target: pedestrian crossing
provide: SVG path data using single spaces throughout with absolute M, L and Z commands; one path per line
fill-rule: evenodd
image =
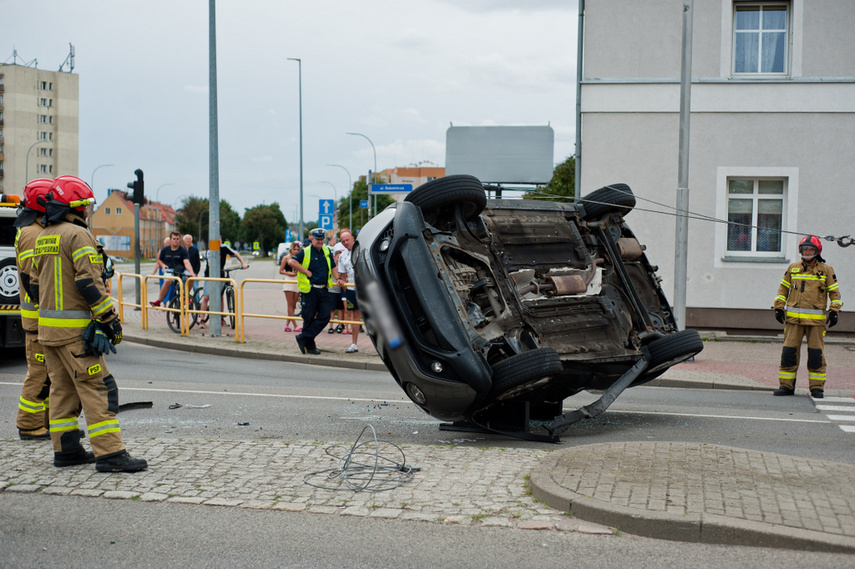
M 827 397 L 821 400 L 814 400 L 816 409 L 826 415 L 829 420 L 837 424 L 843 432 L 851 433 L 855 433 L 855 397 Z

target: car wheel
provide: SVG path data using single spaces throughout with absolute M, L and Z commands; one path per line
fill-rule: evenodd
M 563 365 L 557 352 L 551 348 L 541 348 L 512 356 L 492 366 L 492 385 L 488 398 L 492 400 L 506 400 L 538 386 L 552 376 L 563 371 Z
M 20 301 L 19 294 L 20 288 L 19 277 L 14 257 L 9 257 L 0 261 L 0 302 L 5 304 L 12 303 L 16 303 Z
M 479 215 L 484 209 L 486 205 L 486 193 L 479 179 L 470 175 L 451 175 L 430 181 L 415 189 L 406 196 L 405 200 L 416 205 L 421 209 L 426 221 L 435 225 L 438 214 L 444 209 L 459 204 L 462 208 L 463 219 L 467 221 Z
M 582 198 L 582 202 L 584 206 L 585 212 L 584 220 L 588 221 L 598 219 L 607 213 L 615 212 L 625 215 L 636 205 L 636 199 L 628 185 L 621 183 L 615 183 L 601 188 L 590 193 Z
M 696 330 L 683 330 L 654 341 L 644 347 L 650 365 L 645 371 L 645 376 L 663 371 L 676 364 L 689 359 L 703 350 L 703 341 Z

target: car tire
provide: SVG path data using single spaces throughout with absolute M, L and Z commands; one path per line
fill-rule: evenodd
M 492 366 L 492 386 L 488 396 L 489 400 L 506 400 L 538 386 L 540 382 L 537 380 L 544 380 L 563 371 L 563 365 L 557 352 L 551 348 L 540 348 L 512 356 Z
M 20 287 L 20 281 L 14 256 L 0 261 L 0 303 L 5 304 L 18 303 L 20 299 L 19 295 Z
M 689 359 L 703 350 L 703 341 L 697 331 L 689 329 L 680 331 L 656 340 L 643 347 L 650 365 L 644 372 L 645 376 L 663 371 L 676 364 Z
M 598 219 L 607 213 L 615 212 L 624 215 L 628 214 L 636 204 L 636 199 L 631 189 L 627 184 L 621 183 L 616 183 L 598 189 L 583 197 L 582 202 L 585 212 L 583 219 L 587 221 Z
M 430 181 L 413 190 L 405 197 L 405 201 L 412 203 L 420 208 L 428 222 L 438 211 L 449 206 L 460 204 L 462 208 L 463 220 L 468 221 L 479 215 L 484 209 L 486 205 L 486 194 L 482 184 L 478 178 L 470 175 L 451 175 Z

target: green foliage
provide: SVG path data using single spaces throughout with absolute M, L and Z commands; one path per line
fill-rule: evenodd
M 243 220 L 243 236 L 245 240 L 250 242 L 259 241 L 261 251 L 268 251 L 275 248 L 277 244 L 284 241 L 287 227 L 287 222 L 276 201 L 269 205 L 259 205 L 246 210 Z
M 183 234 L 190 234 L 203 243 L 208 241 L 209 213 L 209 204 L 208 199 L 192 196 L 185 198 L 176 216 L 176 229 Z M 239 215 L 226 200 L 220 200 L 220 233 L 224 240 L 233 242 L 241 236 L 241 220 Z M 199 224 L 201 218 L 201 229 Z
M 525 195 L 524 199 L 547 199 L 551 201 L 566 202 L 572 201 L 575 194 L 575 156 L 569 156 L 565 161 L 557 165 L 553 172 L 552 178 L 548 185 L 544 186 L 539 186 L 536 190 Z

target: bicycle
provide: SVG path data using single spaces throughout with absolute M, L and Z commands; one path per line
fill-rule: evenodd
M 224 285 L 223 293 L 225 297 L 226 304 L 228 311 L 231 313 L 228 317 L 230 326 L 233 330 L 235 327 L 235 292 L 233 282 L 226 282 Z M 239 270 L 243 270 L 243 267 L 235 267 L 222 270 L 224 278 L 231 278 L 231 272 Z
M 177 282 L 173 281 L 164 299 L 167 307 L 177 311 L 166 311 L 166 317 L 167 323 L 170 329 L 176 333 L 181 333 L 181 308 Z M 201 290 L 198 289 L 188 294 L 188 299 L 187 308 L 193 310 L 199 310 L 201 303 Z M 187 312 L 188 321 L 188 329 L 192 329 L 198 321 L 199 314 Z M 186 270 L 179 275 L 175 275 L 174 270 L 166 270 L 164 274 L 169 275 L 180 276 L 185 285 L 190 273 Z

